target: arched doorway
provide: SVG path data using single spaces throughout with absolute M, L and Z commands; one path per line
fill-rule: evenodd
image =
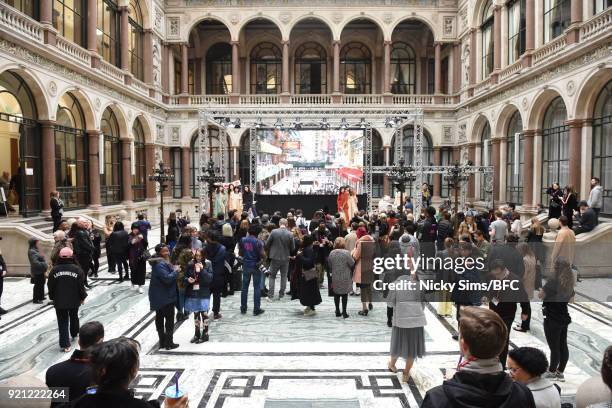
M 506 202 L 518 204 L 522 203 L 523 197 L 523 187 L 522 183 L 523 177 L 524 151 L 524 137 L 522 120 L 518 109 L 512 116 L 508 125 L 507 131 L 506 166 Z M 516 150 L 518 140 L 518 157 L 516 157 Z
M 141 121 L 138 117 L 134 122 L 132 129 L 132 134 L 134 147 L 132 159 L 133 161 L 132 167 L 133 171 L 132 179 L 133 199 L 135 201 L 144 201 L 146 194 L 146 179 L 147 175 L 146 166 L 145 138 L 144 131 Z
M 281 82 L 282 54 L 279 47 L 269 42 L 264 42 L 259 44 L 251 51 L 250 58 L 250 77 L 251 85 L 250 92 L 253 94 L 277 94 L 281 92 Z
M 319 44 L 315 42 L 306 42 L 298 47 L 295 53 L 295 94 L 319 94 L 326 93 L 327 87 L 327 55 L 325 49 Z
M 41 144 L 40 131 L 37 121 L 37 112 L 32 93 L 22 78 L 14 72 L 6 71 L 0 75 L 0 170 L 2 174 L 0 178 L 0 186 L 4 189 L 5 197 L 13 210 L 18 211 L 25 216 L 37 215 L 41 208 Z
M 612 137 L 612 81 L 610 81 L 602 90 L 598 96 L 593 114 L 593 125 L 592 175 L 600 179 L 600 184 L 603 188 L 603 207 L 601 210 L 601 214 L 612 215 L 612 175 L 612 140 L 609 139 Z
M 558 182 L 562 189 L 569 181 L 569 127 L 566 123 L 567 119 L 567 112 L 563 99 L 559 96 L 552 100 L 545 113 L 542 128 L 542 155 L 541 166 L 542 182 L 541 201 L 545 206 L 548 198 L 545 190 L 555 182 Z
M 82 109 L 76 98 L 70 93 L 66 93 L 59 99 L 56 116 L 56 125 L 54 130 L 55 146 L 56 186 L 61 195 L 66 209 L 83 208 L 87 206 L 89 200 L 88 167 L 87 163 L 88 145 L 85 129 L 85 122 Z
M 101 124 L 101 128 L 103 140 L 103 147 L 100 158 L 103 173 L 100 176 L 100 192 L 102 205 L 106 205 L 119 204 L 122 198 L 121 187 L 122 174 L 121 157 L 121 143 L 119 137 L 119 126 L 116 116 L 110 108 L 106 108 L 103 114 Z
M 347 94 L 370 94 L 372 91 L 372 66 L 371 68 L 372 59 L 371 52 L 367 46 L 360 42 L 351 42 L 343 46 L 340 53 L 340 62 L 341 92 Z

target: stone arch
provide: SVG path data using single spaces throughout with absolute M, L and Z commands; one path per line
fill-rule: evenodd
M 62 91 L 58 93 L 57 99 L 55 99 L 55 103 L 57 106 L 57 102 L 64 94 L 69 93 L 75 97 L 79 104 L 83 113 L 85 121 L 85 130 L 96 130 L 100 128 L 100 124 L 99 121 L 96 121 L 96 116 L 90 99 L 88 95 L 79 88 L 72 86 L 67 86 L 66 88 L 62 89 Z
M 108 107 L 114 113 L 117 119 L 120 134 L 119 137 L 121 139 L 131 139 L 131 127 L 132 126 L 128 127 L 128 122 L 127 117 L 125 113 L 121 107 L 119 103 L 112 101 L 108 101 L 100 107 L 99 113 L 98 124 L 99 129 L 103 113 Z
M 207 13 L 207 14 L 190 22 L 189 25 L 186 25 L 186 30 L 182 33 L 181 37 L 184 41 L 188 42 L 191 33 L 197 26 L 200 22 L 207 21 L 215 21 L 221 23 L 229 32 L 232 40 L 237 40 L 238 35 L 240 31 L 236 32 L 231 30 L 231 24 L 222 17 L 215 15 L 210 14 L 212 13 Z
M 282 24 L 279 20 L 272 16 L 255 14 L 242 21 L 238 29 L 236 37 L 239 37 L 250 23 L 256 20 L 265 20 L 273 24 L 278 31 L 281 35 L 281 41 L 288 40 L 288 37 L 285 37 L 285 33 L 282 29 Z M 238 40 L 238 38 L 232 38 L 232 40 Z
M 143 23 L 143 29 L 151 29 L 151 20 L 152 20 L 151 16 L 152 14 L 147 1 L 141 0 L 137 0 L 142 15 Z M 127 0 L 126 3 L 129 4 L 130 0 Z
M 573 102 L 573 107 L 574 117 L 578 119 L 592 118 L 597 99 L 603 87 L 605 87 L 608 82 L 612 81 L 612 68 L 605 68 L 603 69 L 595 68 L 593 72 L 581 83 L 579 88 L 575 94 L 575 98 Z
M 433 36 L 434 42 L 439 40 L 441 36 L 436 29 L 436 25 L 426 17 L 418 15 L 413 16 L 400 18 L 400 19 L 393 23 L 389 29 L 388 38 L 385 34 L 385 40 L 392 40 L 393 34 L 399 25 L 405 22 L 413 21 L 417 21 L 423 23 L 431 32 Z
M 506 135 L 509 123 L 514 113 L 518 111 L 524 124 L 524 119 L 523 115 L 520 110 L 516 105 L 512 103 L 507 103 L 501 110 L 497 116 L 495 127 L 492 131 L 494 131 L 493 135 L 504 137 Z
M 495 0 L 477 0 L 475 5 L 472 11 L 471 23 L 471 27 L 479 27 L 482 21 L 482 20 L 484 9 L 486 5 L 489 1 L 492 1 L 494 7 L 496 3 Z
M 532 100 L 532 102 L 528 114 L 527 119 L 524 123 L 525 129 L 529 129 L 532 130 L 541 128 L 545 113 L 549 106 L 551 101 L 557 97 L 561 97 L 566 107 L 568 114 L 568 118 L 571 117 L 568 108 L 568 104 L 561 92 L 554 88 L 550 87 L 539 91 Z
M 9 71 L 19 76 L 27 85 L 32 95 L 36 109 L 38 120 L 45 120 L 54 119 L 56 109 L 50 102 L 50 98 L 47 96 L 48 92 L 34 73 L 23 65 L 11 64 L 7 64 L 6 66 L 0 67 L 0 74 Z M 54 81 L 50 81 L 49 84 Z
M 383 40 L 388 40 L 387 36 L 383 27 L 385 26 L 384 22 L 379 19 L 378 17 L 362 12 L 362 14 L 353 15 L 348 18 L 339 26 L 337 31 L 338 33 L 338 38 L 341 38 L 342 34 L 348 25 L 352 22 L 359 20 L 366 20 L 372 22 L 380 31 L 383 35 Z
M 472 124 L 470 141 L 477 143 L 481 143 L 481 136 L 482 132 L 487 124 L 491 125 L 490 120 L 481 112 L 476 118 Z
M 145 139 L 145 143 L 153 143 L 155 138 L 154 139 L 153 129 L 147 116 L 143 113 L 138 113 L 140 114 L 136 115 L 129 125 L 128 129 L 131 130 L 136 120 L 139 120 L 142 126 L 144 133 Z
M 323 16 L 311 14 L 305 14 L 298 17 L 287 27 L 287 32 L 286 36 L 288 40 L 289 39 L 294 28 L 302 22 L 310 19 L 317 20 L 325 25 L 332 35 L 332 40 L 339 38 L 334 30 L 335 25 L 330 20 Z

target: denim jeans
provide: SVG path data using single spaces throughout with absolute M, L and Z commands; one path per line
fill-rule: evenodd
M 243 266 L 242 290 L 241 293 L 241 311 L 247 311 L 247 304 L 248 292 L 251 279 L 251 276 L 253 276 L 254 297 L 254 311 L 259 311 L 261 302 L 261 292 L 262 274 L 257 267 L 249 267 Z

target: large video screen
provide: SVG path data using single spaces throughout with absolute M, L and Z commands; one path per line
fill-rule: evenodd
M 303 129 L 299 130 L 261 129 L 258 131 L 259 145 L 257 157 L 257 188 L 259 194 L 337 194 L 340 187 L 351 187 L 357 194 L 361 194 L 363 189 L 364 129 Z

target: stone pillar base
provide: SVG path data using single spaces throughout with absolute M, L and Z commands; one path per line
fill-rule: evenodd
M 340 104 L 342 100 L 342 94 L 340 93 L 333 93 L 332 96 L 332 103 L 335 104 Z
M 532 63 L 532 51 L 526 51 L 520 58 L 522 65 L 523 68 L 527 68 L 531 67 Z
M 170 100 L 170 99 L 169 95 L 165 94 L 163 95 L 162 96 L 162 102 L 166 104 L 168 104 Z
M 383 96 L 383 103 L 389 105 L 393 103 L 393 94 L 391 93 L 384 93 Z
M 183 94 L 179 96 L 179 104 L 189 104 L 189 95 Z
M 100 66 L 100 56 L 96 53 L 98 52 L 92 52 L 91 59 L 91 67 L 95 69 L 98 69 Z
M 439 94 L 438 95 L 434 95 L 433 100 L 434 100 L 434 104 L 443 104 L 444 102 L 444 96 Z
M 44 40 L 45 44 L 48 44 L 54 46 L 56 45 L 56 42 L 57 30 L 50 25 L 46 25 L 43 27 L 44 33 Z
M 280 96 L 280 102 L 283 104 L 289 104 L 290 100 L 290 94 L 288 93 L 281 93 Z
M 230 104 L 234 105 L 238 105 L 240 101 L 240 94 L 236 93 L 232 93 L 229 98 L 230 102 Z
M 568 45 L 575 44 L 579 42 L 580 32 L 580 25 L 578 24 L 571 24 L 566 31 L 566 41 Z

